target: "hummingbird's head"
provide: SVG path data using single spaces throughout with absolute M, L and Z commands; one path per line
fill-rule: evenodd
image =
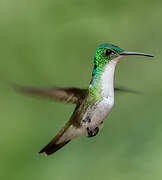
M 94 59 L 95 66 L 98 66 L 102 65 L 102 66 L 108 63 L 112 60 L 118 60 L 124 56 L 133 55 L 137 55 L 144 56 L 153 57 L 152 55 L 143 53 L 133 52 L 127 52 L 117 46 L 110 44 L 105 44 L 107 43 L 103 44 L 98 47 L 97 47 Z
M 107 64 L 107 63 L 113 59 L 114 59 L 121 56 L 120 53 L 124 52 L 125 51 L 121 49 L 117 46 L 110 44 L 104 44 L 100 45 L 99 47 L 97 47 L 94 59 L 94 64 L 95 62 L 96 66 L 101 65 Z
M 110 44 L 105 44 L 107 43 L 103 44 L 98 47 L 97 46 L 96 52 L 94 58 L 94 68 L 93 68 L 91 84 L 98 81 L 96 81 L 97 77 L 100 77 L 102 71 L 103 73 L 104 71 L 107 64 L 111 66 L 108 66 L 106 67 L 109 67 L 110 71 L 113 70 L 112 72 L 114 71 L 116 63 L 120 60 L 118 59 L 120 59 L 125 56 L 132 55 L 137 55 L 144 56 L 153 57 L 152 55 L 143 53 L 133 52 L 129 52 L 125 51 L 117 46 Z

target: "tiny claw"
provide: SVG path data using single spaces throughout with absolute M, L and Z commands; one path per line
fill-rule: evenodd
M 87 127 L 88 137 L 93 137 L 97 135 L 99 131 L 99 128 L 97 127 L 93 130 L 92 131 L 89 127 L 88 129 Z

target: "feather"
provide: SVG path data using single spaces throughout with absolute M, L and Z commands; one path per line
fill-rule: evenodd
M 71 103 L 76 104 L 82 100 L 88 92 L 88 90 L 86 89 L 73 88 L 73 87 L 66 88 L 50 87 L 45 88 L 41 87 L 32 87 L 17 85 L 15 85 L 13 86 L 16 91 L 19 92 L 26 94 L 34 95 L 34 96 L 47 98 L 58 101 L 64 101 L 68 103 Z

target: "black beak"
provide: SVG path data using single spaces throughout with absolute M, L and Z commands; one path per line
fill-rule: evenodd
M 121 51 L 120 55 L 125 55 L 123 56 L 132 55 L 137 55 L 142 56 L 155 57 L 153 55 L 149 54 L 142 53 L 136 52 L 124 52 L 126 51 L 122 52 Z

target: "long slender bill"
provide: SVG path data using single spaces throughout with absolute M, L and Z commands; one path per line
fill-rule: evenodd
M 155 57 L 153 55 L 144 53 L 134 52 L 129 52 L 123 51 L 125 52 L 121 52 L 120 55 L 125 55 L 123 56 L 132 55 L 137 55 L 142 56 Z

